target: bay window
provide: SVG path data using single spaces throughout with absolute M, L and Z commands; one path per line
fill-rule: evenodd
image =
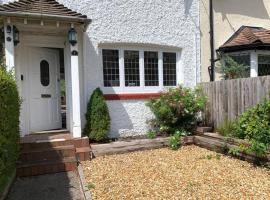
M 243 71 L 242 77 L 250 77 L 251 69 L 250 71 L 251 61 L 251 57 L 250 53 L 231 53 L 233 54 L 228 54 L 228 56 L 234 60 L 237 64 L 246 66 L 248 67 L 246 71 L 244 73 Z M 225 59 L 225 66 L 228 66 L 228 64 Z
M 130 49 L 102 49 L 104 88 L 105 86 L 106 91 L 123 92 L 131 92 L 129 91 L 137 92 L 141 92 L 145 91 L 152 92 L 156 92 L 162 90 L 163 86 L 175 86 L 181 81 L 177 79 L 177 64 L 178 52 L 171 52 L 156 50 L 144 50 L 133 48 Z

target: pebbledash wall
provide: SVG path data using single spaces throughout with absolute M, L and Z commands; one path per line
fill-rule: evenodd
M 84 83 L 83 88 L 84 94 L 82 94 L 83 101 L 82 110 L 86 110 L 86 106 L 89 98 L 93 90 L 98 87 L 102 88 L 105 94 L 112 94 L 135 93 L 131 91 L 113 88 L 109 89 L 103 87 L 103 74 L 101 48 L 107 47 L 110 48 L 118 47 L 126 49 L 133 47 L 145 49 L 152 48 L 164 50 L 173 49 L 180 54 L 177 70 L 178 83 L 182 83 L 187 86 L 195 86 L 197 82 L 200 82 L 200 41 L 199 18 L 199 4 L 198 0 L 60 0 L 57 1 L 72 9 L 88 16 L 92 21 L 84 36 L 84 60 L 83 73 L 80 75 Z M 111 120 L 111 126 L 110 137 L 122 137 L 146 134 L 148 126 L 145 122 L 153 117 L 149 108 L 145 106 L 145 100 L 135 100 L 113 100 L 107 101 L 109 107 Z M 135 91 L 137 93 L 154 92 L 150 90 Z M 84 126 L 84 113 L 82 113 L 82 123 Z M 164 88 L 159 88 L 156 92 L 160 92 Z

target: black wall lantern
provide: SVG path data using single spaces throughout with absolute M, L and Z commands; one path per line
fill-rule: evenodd
M 75 46 L 77 43 L 77 33 L 75 29 L 73 28 L 72 27 L 69 31 L 68 35 L 70 44 L 73 46 Z
M 11 33 L 12 29 L 10 25 L 7 25 L 6 29 L 6 33 L 9 34 Z
M 8 42 L 11 42 L 12 39 L 11 39 L 10 35 L 12 31 L 12 27 L 9 25 L 7 25 L 6 30 L 7 35 L 8 35 L 6 39 Z
M 13 36 L 14 44 L 16 47 L 19 42 L 20 42 L 19 31 L 16 26 L 13 26 Z

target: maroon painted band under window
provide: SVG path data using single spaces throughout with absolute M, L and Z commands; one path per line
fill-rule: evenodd
M 130 94 L 104 94 L 105 99 L 108 100 L 129 100 L 144 99 L 148 99 L 160 97 L 161 93 L 142 93 L 140 94 L 132 93 Z

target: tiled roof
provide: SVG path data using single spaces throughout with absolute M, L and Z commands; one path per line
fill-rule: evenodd
M 20 0 L 18 1 L 13 2 L 6 4 L 0 5 L 0 17 L 2 13 L 9 14 L 21 14 L 32 16 L 30 15 L 50 16 L 55 16 L 71 18 L 77 19 L 81 19 L 81 21 L 87 20 L 87 16 L 77 12 L 73 11 L 70 9 L 59 3 L 55 0 Z
M 229 40 L 224 43 L 219 49 L 219 50 L 233 48 L 233 47 L 248 46 L 253 46 L 261 44 L 263 44 L 261 45 L 270 44 L 270 30 L 269 30 L 259 27 L 242 26 L 239 30 L 234 33 Z

